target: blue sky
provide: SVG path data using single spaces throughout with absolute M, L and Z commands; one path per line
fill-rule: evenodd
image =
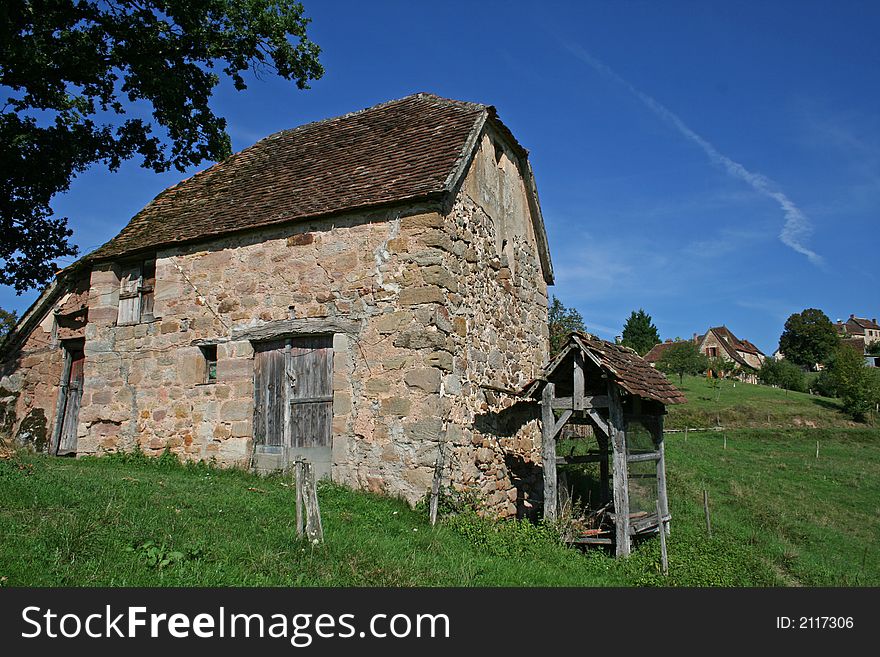
M 808 307 L 822 308 L 831 318 L 880 315 L 880 238 L 880 2 L 654 2 L 496 3 L 344 2 L 303 0 L 312 23 L 309 36 L 322 47 L 326 75 L 305 92 L 277 79 L 253 80 L 246 93 L 222 85 L 212 105 L 227 120 L 235 151 L 273 132 L 421 91 L 491 104 L 531 154 L 558 281 L 551 292 L 581 312 L 589 330 L 609 339 L 620 332 L 628 313 L 641 307 L 651 314 L 663 338 L 688 335 L 722 323 L 771 354 L 788 315 Z M 82 175 L 54 203 L 55 212 L 70 217 L 76 243 L 86 252 L 106 241 L 161 190 L 193 172 L 157 175 L 129 162 L 115 175 L 98 166 Z M 22 310 L 37 296 L 0 288 L 0 307 Z

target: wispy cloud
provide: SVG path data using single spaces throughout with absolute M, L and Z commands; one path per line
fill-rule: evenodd
M 744 182 L 760 194 L 776 202 L 783 211 L 785 222 L 779 234 L 779 239 L 787 246 L 808 258 L 810 262 L 817 266 L 823 263 L 822 257 L 808 247 L 806 242 L 812 231 L 811 222 L 797 206 L 773 181 L 761 174 L 750 171 L 742 165 L 718 151 L 717 148 L 690 128 L 674 113 L 655 99 L 637 88 L 620 76 L 604 63 L 598 60 L 578 45 L 564 42 L 564 47 L 575 56 L 604 76 L 623 86 L 655 114 L 671 125 L 686 139 L 701 148 L 713 164 L 721 167 L 731 176 Z

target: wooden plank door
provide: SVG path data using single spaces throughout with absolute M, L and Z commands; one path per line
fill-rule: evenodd
M 61 428 L 58 435 L 58 446 L 56 450 L 56 455 L 66 455 L 75 454 L 77 450 L 77 432 L 78 418 L 81 402 L 84 378 L 83 374 L 84 354 L 80 347 L 68 348 L 66 357 L 70 359 L 70 366 L 68 372 L 67 379 L 62 387 L 61 394 L 64 395 L 63 409 L 61 413 Z
M 257 445 L 282 447 L 284 443 L 285 423 L 285 350 L 286 346 L 284 340 L 255 344 L 254 382 L 255 388 L 254 439 Z
M 332 367 L 333 359 L 332 336 L 309 336 L 290 339 L 286 352 L 287 362 L 288 416 L 287 446 L 294 448 L 329 448 L 331 444 L 332 428 Z

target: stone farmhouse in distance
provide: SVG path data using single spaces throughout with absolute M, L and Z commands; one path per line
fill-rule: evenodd
M 759 348 L 747 340 L 737 338 L 725 325 L 710 328 L 702 335 L 694 334 L 693 341 L 701 352 L 709 358 L 720 358 L 735 363 L 741 370 L 740 378 L 746 382 L 757 383 L 757 372 L 767 358 Z M 664 342 L 654 346 L 643 358 L 653 366 L 660 359 L 664 351 L 676 342 L 670 340 Z
M 20 321 L 6 343 L 7 358 L 0 371 L 0 428 L 17 442 L 54 454 L 97 454 L 139 448 L 152 455 L 168 449 L 183 459 L 271 470 L 304 456 L 336 481 L 417 501 L 429 490 L 438 458 L 445 464 L 444 484 L 477 492 L 493 514 L 510 515 L 528 508 L 540 461 L 538 414 L 531 405 L 522 411 L 514 393 L 538 375 L 548 359 L 547 288 L 554 276 L 536 188 L 526 152 L 489 106 L 418 94 L 272 135 L 159 194 L 116 237 L 59 274 Z

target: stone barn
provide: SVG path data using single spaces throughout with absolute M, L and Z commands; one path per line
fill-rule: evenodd
M 554 278 L 536 187 L 526 152 L 490 106 L 450 100 L 423 93 L 275 134 L 160 193 L 115 238 L 58 274 L 7 338 L 0 387 L 0 430 L 16 443 L 53 454 L 92 455 L 137 448 L 154 455 L 170 450 L 184 460 L 207 460 L 265 471 L 288 466 L 297 457 L 309 458 L 320 472 L 353 487 L 419 500 L 431 486 L 436 464 L 442 463 L 443 485 L 475 492 L 491 514 L 528 513 L 540 484 L 540 409 L 517 401 L 514 391 L 539 375 L 548 359 L 547 290 Z

